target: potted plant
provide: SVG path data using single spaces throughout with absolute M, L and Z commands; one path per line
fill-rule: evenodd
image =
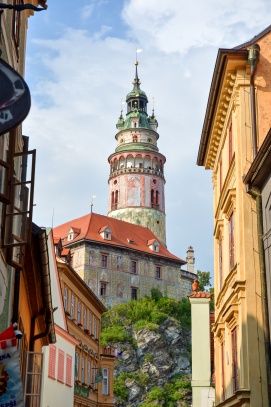
M 83 324 L 79 322 L 79 323 L 76 324 L 80 327 L 83 327 Z
M 65 311 L 66 316 L 70 317 L 70 312 L 66 310 Z
M 84 332 L 88 335 L 90 335 L 90 330 L 88 329 L 84 329 Z

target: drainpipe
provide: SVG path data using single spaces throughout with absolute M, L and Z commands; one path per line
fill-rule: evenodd
M 267 389 L 268 391 L 268 406 L 271 407 L 271 371 L 270 354 L 271 356 L 270 347 L 270 339 L 269 320 L 268 305 L 267 294 L 266 269 L 264 252 L 263 235 L 263 225 L 262 202 L 262 198 L 260 189 L 256 187 L 253 187 L 248 191 L 256 200 L 257 227 L 258 237 L 259 257 L 260 269 L 261 292 L 263 315 L 263 326 L 264 340 L 266 360 Z
M 256 116 L 256 110 L 255 95 L 254 78 L 257 64 L 259 60 L 260 46 L 257 44 L 253 44 L 249 49 L 248 58 L 248 62 L 250 66 L 250 90 L 251 108 L 251 112 L 252 132 L 252 136 L 253 156 L 253 160 L 256 156 L 257 152 L 257 137 Z

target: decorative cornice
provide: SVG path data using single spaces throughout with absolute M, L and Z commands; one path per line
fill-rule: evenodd
M 199 149 L 197 163 L 199 165 L 204 165 L 206 169 L 213 169 L 214 167 L 220 141 L 228 113 L 236 80 L 236 75 L 237 67 L 242 69 L 246 68 L 247 62 L 247 50 L 219 49 L 213 77 L 209 95 Z

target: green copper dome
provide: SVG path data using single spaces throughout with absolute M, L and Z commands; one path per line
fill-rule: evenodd
M 146 94 L 140 87 L 140 81 L 138 77 L 138 62 L 135 62 L 136 69 L 135 70 L 135 78 L 133 82 L 134 88 L 126 95 L 127 110 L 126 119 L 123 118 L 122 111 L 117 123 L 116 126 L 119 131 L 135 128 L 135 120 L 137 128 L 142 128 L 156 131 L 158 124 L 153 110 L 152 116 L 148 116 L 147 111 L 147 107 L 148 99 Z

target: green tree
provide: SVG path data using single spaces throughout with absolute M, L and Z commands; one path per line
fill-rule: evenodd
M 210 281 L 211 279 L 210 272 L 197 270 L 198 281 L 199 287 L 199 291 L 205 292 L 209 292 L 207 288 L 212 286 Z
M 210 310 L 213 311 L 214 311 L 214 288 L 213 288 L 210 280 L 211 280 L 210 272 L 202 272 L 199 270 L 197 270 L 198 281 L 199 287 L 199 291 L 208 292 L 212 294 L 212 298 L 210 302 Z

